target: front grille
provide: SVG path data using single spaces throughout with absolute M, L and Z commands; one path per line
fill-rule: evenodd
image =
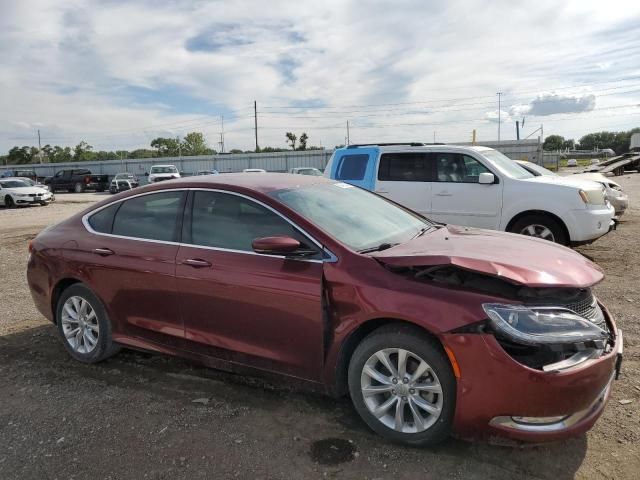
M 576 302 L 563 305 L 568 309 L 573 311 L 580 316 L 589 320 L 604 329 L 606 325 L 604 315 L 601 309 L 592 293 L 591 293 L 585 298 Z

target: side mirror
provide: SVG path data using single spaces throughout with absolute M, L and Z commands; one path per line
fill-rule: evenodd
M 284 236 L 278 236 L 276 237 L 265 237 L 254 239 L 252 242 L 252 248 L 256 253 L 278 255 L 282 255 L 293 252 L 302 246 L 299 241 L 293 238 Z
M 482 172 L 484 173 L 480 173 L 478 181 L 479 184 L 492 184 L 495 182 L 495 178 L 494 174 L 486 172 Z

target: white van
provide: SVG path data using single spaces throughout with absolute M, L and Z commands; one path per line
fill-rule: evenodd
M 593 182 L 562 177 L 536 177 L 500 152 L 487 147 L 410 144 L 377 144 L 349 146 L 335 150 L 325 170 L 325 176 L 374 191 L 427 217 L 440 222 L 512 232 L 542 238 L 566 245 L 590 243 L 614 228 L 614 210 L 606 200 L 602 185 Z

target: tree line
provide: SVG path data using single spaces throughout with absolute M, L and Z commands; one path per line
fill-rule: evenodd
M 73 162 L 98 161 L 125 159 L 137 159 L 144 158 L 210 155 L 218 153 L 215 149 L 209 147 L 202 132 L 190 132 L 181 139 L 177 138 L 160 137 L 153 139 L 150 143 L 150 148 L 144 148 L 132 150 L 117 150 L 111 151 L 95 150 L 93 146 L 83 140 L 74 147 L 63 147 L 56 145 L 44 145 L 40 150 L 34 146 L 15 146 L 9 150 L 8 155 L 0 156 L 0 163 L 5 165 L 14 164 L 58 163 Z M 288 131 L 286 137 L 293 150 L 312 150 L 323 149 L 323 147 L 307 146 L 308 137 L 306 133 L 302 133 L 296 146 L 297 137 Z M 265 153 L 287 151 L 286 148 L 267 147 L 259 148 L 258 153 Z M 231 149 L 228 153 L 257 153 L 253 150 Z
M 581 150 L 611 149 L 618 155 L 628 152 L 629 150 L 630 139 L 632 134 L 640 132 L 640 128 L 635 128 L 628 131 L 614 132 L 605 131 L 588 134 L 582 137 L 576 142 L 572 139 L 566 139 L 562 136 L 558 135 L 551 135 L 545 138 L 543 149 L 546 151 L 556 151 L 580 149 Z

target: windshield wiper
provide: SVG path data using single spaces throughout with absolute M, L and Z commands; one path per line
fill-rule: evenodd
M 399 244 L 397 243 L 391 243 L 385 242 L 376 246 L 364 249 L 359 250 L 356 252 L 361 253 L 370 253 L 378 251 L 382 251 L 393 247 Z
M 436 228 L 436 227 L 432 225 L 430 226 L 422 227 L 418 232 L 417 234 L 412 237 L 412 239 L 418 238 L 419 237 L 432 230 Z

